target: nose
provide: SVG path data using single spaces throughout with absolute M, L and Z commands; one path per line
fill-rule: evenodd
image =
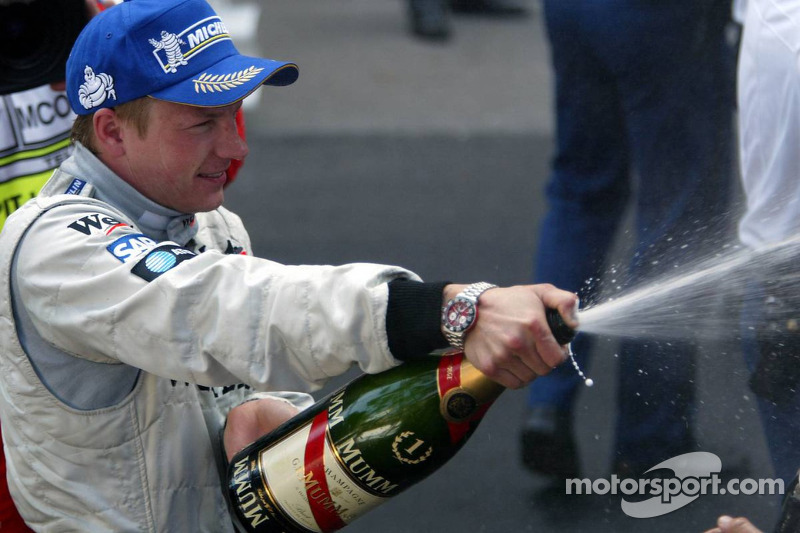
M 246 141 L 244 137 L 244 123 L 241 109 L 239 109 L 234 120 L 225 121 L 219 145 L 219 156 L 226 159 L 242 160 L 249 154 L 249 149 Z

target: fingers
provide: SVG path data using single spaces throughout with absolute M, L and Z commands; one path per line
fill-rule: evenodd
M 717 527 L 707 530 L 703 533 L 763 533 L 759 529 L 754 526 L 749 520 L 743 517 L 733 518 L 726 515 L 721 515 L 717 521 Z
M 511 354 L 501 359 L 492 375 L 489 377 L 511 389 L 518 389 L 527 385 L 540 375 L 544 375 L 549 372 L 549 368 L 543 365 L 538 371 L 527 365 L 519 356 Z
M 244 403 L 232 409 L 227 416 L 226 424 L 223 436 L 223 445 L 228 461 L 236 453 L 262 436 L 272 431 L 297 413 L 298 409 L 288 402 L 273 398 L 263 398 L 257 400 Z
M 565 360 L 567 356 L 565 349 L 557 343 L 547 323 L 545 308 L 549 306 L 560 310 L 569 324 L 576 324 L 575 315 L 578 299 L 574 294 L 559 290 L 549 285 L 536 285 L 493 289 L 483 294 L 480 300 L 479 317 L 474 330 L 467 335 L 466 354 L 476 367 L 489 377 L 509 388 L 519 388 L 533 381 L 536 377 L 545 375 Z
M 554 368 L 545 364 L 539 356 L 535 355 L 524 358 L 511 354 L 495 357 L 489 357 L 476 360 L 474 354 L 478 351 L 467 345 L 465 352 L 468 359 L 483 373 L 491 379 L 510 389 L 519 389 L 533 382 L 537 377 L 546 375 Z
M 722 533 L 761 533 L 761 531 L 757 528 L 747 519 L 743 517 L 734 518 L 724 515 L 719 517 L 717 523 L 718 527 L 717 529 Z
M 576 330 L 579 326 L 577 315 L 579 307 L 579 299 L 576 294 L 558 289 L 550 284 L 535 285 L 534 288 L 546 308 L 556 309 L 562 317 L 567 325 Z
M 537 377 L 549 372 L 550 368 L 539 359 L 532 364 L 528 362 L 531 358 L 524 358 L 516 353 L 515 349 L 508 346 L 519 346 L 519 343 L 503 341 L 498 337 L 494 337 L 475 331 L 467 337 L 465 348 L 465 355 L 479 370 L 491 379 L 510 389 L 518 389 L 533 381 Z
M 546 371 L 543 373 L 539 372 L 539 375 L 544 375 L 554 368 L 562 363 L 566 359 L 567 355 L 563 347 L 559 345 L 552 333 L 546 319 L 544 306 L 541 307 L 541 317 L 537 311 L 536 316 L 531 318 L 526 326 L 529 333 L 530 342 L 533 343 L 529 351 L 530 353 L 531 363 L 535 365 L 537 359 L 542 361 L 546 366 Z M 538 367 L 543 370 L 544 368 Z

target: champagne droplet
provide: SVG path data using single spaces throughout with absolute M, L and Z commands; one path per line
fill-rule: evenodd
M 584 382 L 585 386 L 590 387 L 594 386 L 594 382 L 591 378 L 587 378 L 583 371 L 581 369 L 576 360 L 570 342 L 567 346 L 570 359 L 573 366 L 579 376 Z

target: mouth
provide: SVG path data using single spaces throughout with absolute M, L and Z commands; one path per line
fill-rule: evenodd
M 225 182 L 227 178 L 225 170 L 217 172 L 209 173 L 198 173 L 197 176 L 202 179 L 214 182 L 218 181 Z

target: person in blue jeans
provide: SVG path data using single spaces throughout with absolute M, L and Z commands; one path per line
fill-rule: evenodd
M 526 16 L 528 12 L 526 8 L 515 0 L 408 0 L 409 27 L 412 34 L 420 38 L 440 41 L 448 39 L 451 35 L 450 14 L 456 14 L 471 15 L 498 18 L 514 18 Z
M 629 272 L 631 284 L 647 281 L 692 257 L 705 242 L 717 243 L 729 225 L 725 216 L 734 182 L 733 166 L 736 45 L 729 32 L 731 2 L 718 0 L 682 0 L 668 3 L 657 0 L 543 0 L 555 84 L 557 136 L 551 176 L 546 191 L 549 209 L 543 221 L 535 262 L 535 278 L 579 293 L 584 303 L 596 297 L 586 280 L 603 278 L 606 259 L 629 203 L 635 211 L 635 246 Z M 619 352 L 618 413 L 613 471 L 621 476 L 639 475 L 662 460 L 696 449 L 693 435 L 695 346 L 690 342 L 655 343 L 646 339 L 623 340 Z M 521 429 L 522 461 L 530 471 L 558 478 L 576 477 L 580 471 L 572 429 L 572 408 L 581 380 L 567 364 L 529 386 L 529 411 Z M 572 346 L 580 365 L 586 366 L 592 350 L 592 337 L 579 333 Z

